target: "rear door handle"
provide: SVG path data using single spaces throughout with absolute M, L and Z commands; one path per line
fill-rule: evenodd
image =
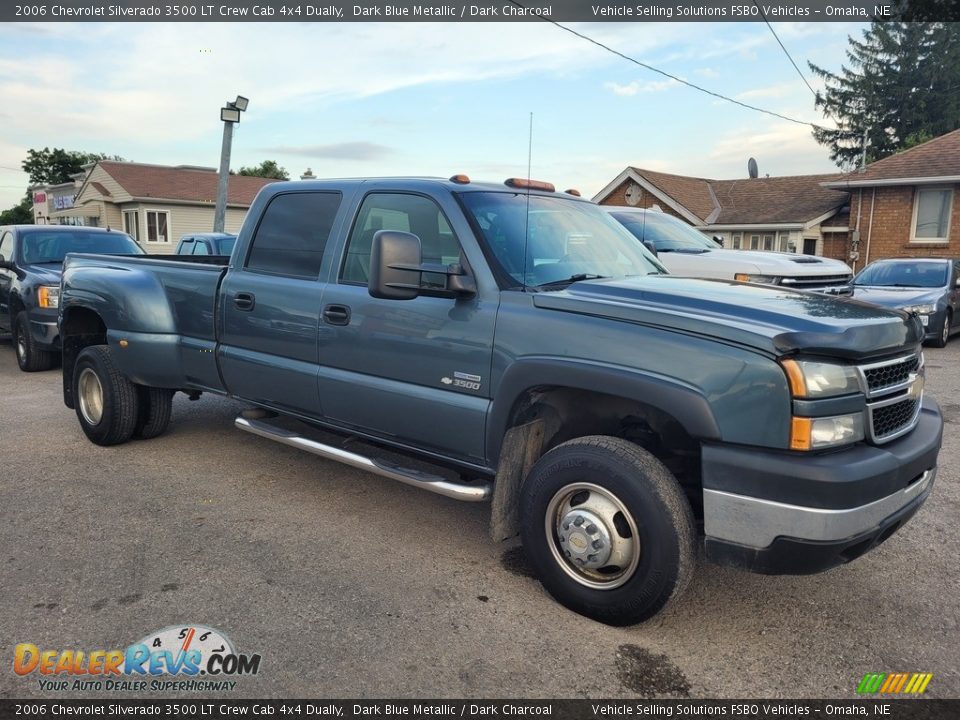
M 236 308 L 243 311 L 250 311 L 254 309 L 255 305 L 255 296 L 251 293 L 240 292 L 234 295 L 233 301 Z
M 323 316 L 324 320 L 327 324 L 344 326 L 349 324 L 351 315 L 349 306 L 332 304 L 324 307 L 323 312 Z

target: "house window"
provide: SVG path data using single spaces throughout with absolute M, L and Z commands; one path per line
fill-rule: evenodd
M 149 210 L 146 212 L 147 236 L 147 242 L 166 243 L 170 242 L 168 229 L 169 225 L 169 213 L 165 211 L 157 211 Z
M 124 228 L 125 232 L 138 242 L 140 241 L 139 228 L 139 213 L 136 211 L 123 211 Z
M 916 193 L 914 207 L 912 241 L 921 242 L 947 242 L 949 235 L 949 228 L 952 205 L 953 188 L 919 188 Z
M 780 252 L 789 252 L 789 232 L 782 231 L 778 233 L 778 237 L 777 250 Z
M 759 249 L 760 237 L 759 235 L 750 235 L 750 249 L 755 250 Z
M 737 250 L 741 249 L 742 235 L 738 233 L 732 234 L 732 249 L 737 249 Z
M 770 251 L 774 249 L 773 245 L 774 237 L 772 234 L 765 234 L 763 237 L 763 250 Z

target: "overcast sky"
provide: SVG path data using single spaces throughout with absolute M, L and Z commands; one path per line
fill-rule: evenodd
M 593 195 L 628 165 L 711 178 L 746 177 L 747 158 L 756 157 L 762 176 L 835 171 L 826 151 L 812 140 L 809 127 L 764 115 L 710 97 L 633 64 L 546 22 L 502 24 L 149 23 L 0 24 L 0 209 L 20 200 L 28 178 L 19 168 L 28 148 L 55 147 L 119 155 L 138 162 L 218 166 L 221 141 L 220 105 L 242 93 L 251 103 L 234 135 L 232 168 L 273 158 L 295 178 L 308 167 L 319 177 L 386 175 L 466 175 L 488 181 L 526 175 L 530 116 L 533 112 L 532 176 Z M 823 124 L 811 94 L 764 23 L 579 23 L 571 26 L 623 53 L 709 89 L 800 120 Z M 819 23 L 774 23 L 774 28 L 814 88 L 820 87 L 806 67 L 807 59 L 838 72 L 850 34 L 859 39 L 863 24 Z

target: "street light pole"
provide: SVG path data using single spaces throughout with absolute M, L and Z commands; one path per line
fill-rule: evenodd
M 221 119 L 224 125 L 218 183 L 213 232 L 224 232 L 230 161 L 232 147 L 233 125 L 240 121 L 240 114 L 248 108 L 249 99 L 238 95 L 234 102 L 228 101 L 221 110 Z

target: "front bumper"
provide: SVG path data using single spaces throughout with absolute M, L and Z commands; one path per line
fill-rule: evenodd
M 31 319 L 29 321 L 30 332 L 33 340 L 40 350 L 49 351 L 59 351 L 61 346 L 58 325 L 55 315 L 51 321 Z
M 717 446 L 703 448 L 705 546 L 709 560 L 767 574 L 803 574 L 816 572 L 853 560 L 888 538 L 912 516 L 929 495 L 933 487 L 943 426 L 939 408 L 933 400 L 925 397 L 917 427 L 903 437 L 881 446 L 860 445 L 843 451 L 813 456 Z

